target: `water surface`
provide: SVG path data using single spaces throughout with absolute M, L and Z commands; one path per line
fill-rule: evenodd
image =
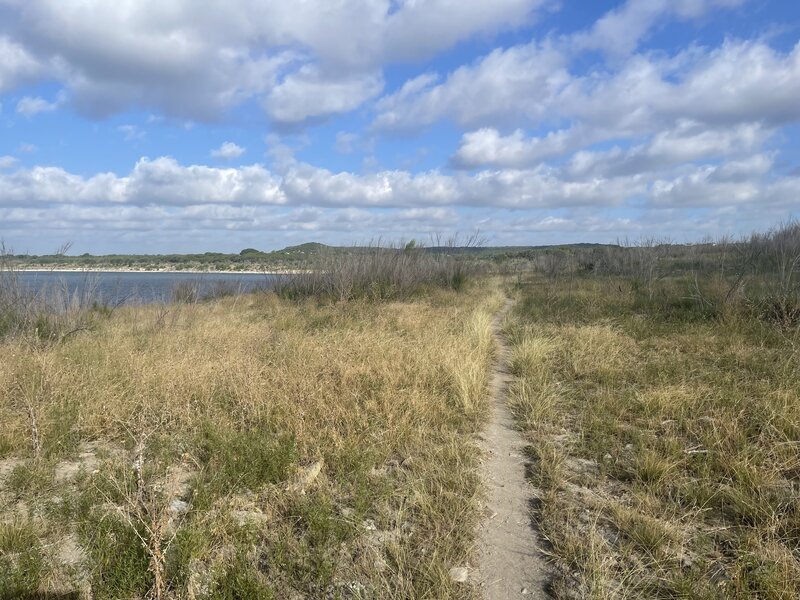
M 26 271 L 15 274 L 19 282 L 33 293 L 72 298 L 95 300 L 102 304 L 117 305 L 128 303 L 147 303 L 172 300 L 175 290 L 196 290 L 197 296 L 202 298 L 223 290 L 229 292 L 246 292 L 270 287 L 277 276 L 265 274 L 223 273 L 145 272 L 112 272 L 104 271 L 78 272 L 56 271 Z

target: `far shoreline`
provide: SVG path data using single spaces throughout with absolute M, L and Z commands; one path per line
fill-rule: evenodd
M 112 268 L 70 268 L 16 267 L 12 270 L 19 272 L 44 273 L 135 273 L 168 274 L 223 275 L 295 275 L 307 273 L 310 271 L 297 269 L 291 270 L 274 270 L 270 271 L 262 270 L 257 271 L 251 270 L 182 270 L 162 268 L 156 269 Z

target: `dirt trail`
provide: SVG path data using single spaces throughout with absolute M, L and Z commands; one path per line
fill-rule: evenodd
M 509 372 L 510 350 L 500 331 L 502 319 L 512 306 L 510 299 L 494 319 L 493 330 L 498 347 L 498 353 L 493 370 L 491 385 L 492 411 L 490 422 L 484 434 L 484 447 L 486 458 L 482 466 L 482 473 L 487 489 L 486 517 L 479 533 L 478 566 L 472 578 L 479 585 L 486 600 L 503 600 L 513 598 L 547 598 L 545 587 L 548 579 L 545 561 L 538 547 L 535 531 L 531 527 L 529 505 L 533 492 L 525 476 L 524 441 L 515 427 L 513 418 L 506 404 L 508 386 L 513 377 Z

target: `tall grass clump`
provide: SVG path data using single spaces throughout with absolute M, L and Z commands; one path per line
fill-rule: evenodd
M 410 301 L 364 302 L 291 302 L 269 291 L 205 301 L 123 305 L 86 331 L 54 344 L 31 344 L 24 335 L 0 339 L 0 523 L 15 524 L 0 531 L 0 598 L 73 595 L 83 598 L 308 598 L 467 599 L 479 596 L 474 585 L 452 581 L 449 569 L 469 564 L 480 509 L 479 448 L 477 438 L 488 412 L 487 388 L 493 351 L 490 318 L 503 301 L 497 285 L 471 285 L 461 293 L 437 288 Z
M 800 326 L 800 221 L 790 220 L 762 234 L 754 234 L 749 241 L 753 272 L 766 274 L 762 283 L 763 293 L 758 303 L 762 316 L 783 326 Z
M 549 249 L 534 255 L 529 263 L 533 271 L 540 273 L 549 281 L 568 280 L 568 296 L 560 300 L 576 301 L 587 277 L 603 284 L 613 278 L 617 286 L 616 296 L 631 295 L 635 300 L 637 310 L 670 319 L 717 320 L 756 320 L 790 329 L 800 327 L 800 221 L 790 219 L 764 232 L 758 232 L 736 239 L 727 236 L 690 244 L 676 244 L 657 237 L 644 237 L 637 240 L 624 240 L 614 245 L 585 248 L 569 247 Z
M 347 252 L 329 251 L 322 253 L 306 272 L 282 277 L 275 285 L 276 292 L 283 297 L 290 298 L 317 297 L 340 301 L 360 299 L 384 300 L 407 299 L 425 289 L 440 288 L 459 291 L 463 287 L 474 270 L 474 263 L 464 257 L 456 256 L 447 250 L 457 247 L 458 241 L 455 237 L 441 245 L 427 248 L 416 243 L 382 245 L 378 242 L 362 247 L 354 247 Z M 471 237 L 466 245 L 473 245 L 476 241 Z
M 243 293 L 243 285 L 239 282 L 227 281 L 214 281 L 207 283 L 200 279 L 193 279 L 176 282 L 172 287 L 169 298 L 172 303 L 191 304 L 203 301 L 210 301 L 232 296 L 236 296 Z
M 800 259 L 800 225 L 794 221 L 745 238 L 690 247 L 669 245 L 655 248 L 642 244 L 614 267 L 604 258 L 630 252 L 628 247 L 572 254 L 573 265 L 588 264 L 587 255 L 596 257 L 591 269 L 564 271 L 553 276 L 544 268 L 516 286 L 518 300 L 507 328 L 512 348 L 512 369 L 517 378 L 510 388 L 511 407 L 530 443 L 531 479 L 536 486 L 535 519 L 551 550 L 556 574 L 551 587 L 556 598 L 632 598 L 787 599 L 800 597 L 800 327 L 797 308 Z M 651 254 L 636 258 L 643 247 Z
M 92 313 L 103 307 L 96 292 L 96 282 L 88 277 L 83 287 L 79 290 L 71 290 L 64 284 L 58 284 L 35 291 L 25 286 L 21 280 L 19 271 L 9 259 L 10 254 L 0 243 L 0 338 L 18 335 L 32 335 L 40 340 L 51 341 L 84 329 L 90 324 Z

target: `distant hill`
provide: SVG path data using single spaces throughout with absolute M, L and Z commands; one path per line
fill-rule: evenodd
M 375 251 L 375 246 L 332 246 L 317 242 L 309 242 L 273 251 L 263 251 L 253 248 L 246 248 L 235 254 L 208 252 L 192 254 L 136 255 L 91 255 L 87 253 L 78 256 L 54 255 L 35 256 L 29 255 L 4 256 L 5 261 L 18 267 L 99 269 L 103 268 L 145 270 L 169 269 L 174 270 L 219 270 L 224 271 L 303 268 L 319 254 L 355 254 Z M 538 246 L 446 247 L 416 247 L 423 252 L 450 254 L 476 259 L 499 261 L 510 259 L 529 259 L 542 252 L 564 252 L 570 249 L 603 247 L 609 245 L 580 243 L 548 246 Z M 393 251 L 388 246 L 384 251 Z
M 301 244 L 292 246 L 288 246 L 276 252 L 279 253 L 295 253 L 314 254 L 326 251 L 335 250 L 339 248 L 316 242 L 308 242 Z
M 444 246 L 427 248 L 426 251 L 437 253 L 462 254 L 484 257 L 503 255 L 516 255 L 524 253 L 538 252 L 552 250 L 565 250 L 571 248 L 580 249 L 585 249 L 607 247 L 615 245 L 592 243 L 576 243 L 572 244 L 545 245 L 529 246 L 488 246 L 466 247 L 448 247 Z
M 570 244 L 523 246 L 416 246 L 424 252 L 463 255 L 469 255 L 477 257 L 485 257 L 543 251 L 559 249 L 578 248 L 584 249 L 606 247 L 615 245 L 592 243 L 576 243 Z M 346 253 L 361 252 L 375 248 L 367 246 L 332 246 L 316 242 L 310 242 L 291 246 L 272 252 L 272 254 L 300 254 L 311 255 L 325 252 L 334 253 Z

